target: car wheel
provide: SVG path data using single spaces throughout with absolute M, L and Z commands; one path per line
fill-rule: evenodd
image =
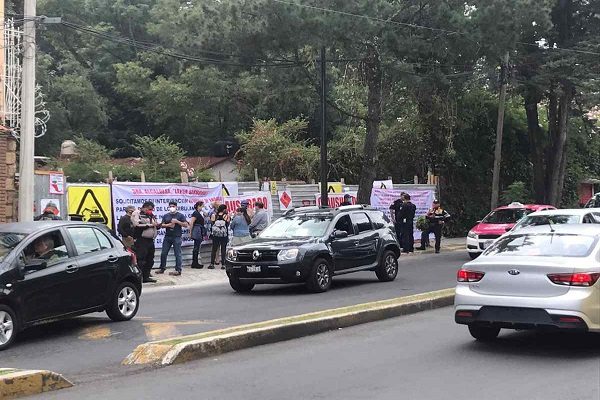
M 256 285 L 253 283 L 245 283 L 240 281 L 240 279 L 234 276 L 230 276 L 229 279 L 230 285 L 234 291 L 238 292 L 239 293 L 247 293 L 251 291 L 254 287 Z
M 384 252 L 383 256 L 375 272 L 379 280 L 383 282 L 387 282 L 395 280 L 398 273 L 398 260 L 394 252 L 389 250 Z
M 10 346 L 14 341 L 17 335 L 17 322 L 16 315 L 13 310 L 9 307 L 4 305 L 0 305 L 0 351 L 4 350 Z
M 469 252 L 469 255 L 472 260 L 476 259 L 480 254 L 481 253 L 477 253 Z
M 327 291 L 331 286 L 332 281 L 332 277 L 330 263 L 326 260 L 322 258 L 318 258 L 315 262 L 311 270 L 310 274 L 306 283 L 308 290 L 314 293 L 319 293 Z
M 472 337 L 480 341 L 490 341 L 495 339 L 498 335 L 500 331 L 500 327 L 481 326 L 471 324 L 467 326 Z
M 109 318 L 115 321 L 127 321 L 132 319 L 136 315 L 139 308 L 139 292 L 135 285 L 129 282 L 123 282 L 116 289 L 106 311 Z

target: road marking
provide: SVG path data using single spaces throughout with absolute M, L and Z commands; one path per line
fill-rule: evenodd
M 223 321 L 207 320 L 193 320 L 189 321 L 158 322 L 149 322 L 143 324 L 147 338 L 151 341 L 172 338 L 180 335 L 180 333 L 176 326 L 182 326 L 197 325 L 219 323 L 223 323 Z
M 108 338 L 112 336 L 117 333 L 113 333 L 110 327 L 103 325 L 91 327 L 84 328 L 79 336 L 79 339 L 88 340 L 100 340 Z

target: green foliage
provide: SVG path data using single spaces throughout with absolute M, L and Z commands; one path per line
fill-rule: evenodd
M 177 182 L 181 180 L 180 173 L 181 168 L 180 160 L 184 157 L 185 153 L 178 144 L 165 135 L 155 138 L 148 136 L 136 136 L 134 147 L 140 154 L 143 159 L 141 167 L 146 176 L 146 180 L 152 182 Z
M 500 200 L 502 204 L 509 204 L 513 202 L 519 202 L 525 204 L 529 203 L 532 201 L 530 192 L 525 183 L 520 181 L 512 182 L 500 195 Z
M 248 175 L 256 168 L 260 176 L 278 180 L 284 179 L 309 181 L 316 178 L 319 159 L 319 148 L 310 144 L 305 140 L 300 139 L 307 128 L 307 121 L 300 119 L 295 119 L 279 124 L 274 119 L 266 121 L 262 120 L 255 120 L 251 131 L 239 133 L 236 137 L 242 145 L 240 153 L 244 163 L 244 173 Z
M 419 216 L 416 221 L 415 225 L 418 230 L 423 231 L 423 232 L 428 230 L 430 225 L 428 219 L 424 216 Z

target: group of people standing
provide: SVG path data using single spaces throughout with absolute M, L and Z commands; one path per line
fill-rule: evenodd
M 398 241 L 404 253 L 411 253 L 415 251 L 414 242 L 414 220 L 416 212 L 416 207 L 411 201 L 410 194 L 402 192 L 399 199 L 395 200 L 390 207 L 390 213 L 393 220 Z M 442 229 L 446 221 L 450 218 L 450 214 L 441 207 L 439 200 L 434 200 L 432 206 L 427 212 L 426 217 L 428 224 L 428 228 L 422 231 L 420 240 L 421 246 L 416 250 L 425 250 L 429 244 L 429 235 L 433 232 L 435 239 L 435 253 L 440 253 Z
M 154 214 L 154 204 L 149 201 L 143 204 L 141 208 L 137 209 L 133 206 L 127 206 L 125 210 L 126 214 L 120 218 L 117 229 L 122 238 L 124 243 L 132 252 L 142 273 L 144 283 L 157 282 L 152 277 L 151 273 L 154 263 L 155 246 L 154 241 L 160 228 L 165 230 L 162 246 L 160 267 L 156 273 L 161 274 L 165 273 L 168 254 L 172 247 L 175 255 L 175 271 L 168 273 L 174 276 L 180 276 L 183 268 L 182 255 L 183 229 L 189 228 L 190 236 L 194 243 L 191 268 L 201 269 L 205 266 L 201 263 L 200 251 L 201 243 L 208 238 L 212 239 L 211 261 L 207 269 L 214 269 L 217 253 L 220 249 L 221 260 L 224 262 L 226 255 L 226 249 L 229 244 L 236 245 L 244 243 L 267 227 L 270 220 L 262 202 L 256 202 L 254 213 L 250 209 L 248 201 L 242 201 L 232 217 L 225 204 L 213 203 L 207 212 L 203 201 L 199 201 L 194 205 L 194 209 L 189 222 L 184 214 L 179 212 L 177 202 L 170 201 L 168 213 L 164 214 L 160 222 Z

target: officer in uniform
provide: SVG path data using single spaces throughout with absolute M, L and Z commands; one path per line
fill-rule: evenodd
M 429 224 L 429 230 L 422 232 L 421 239 L 421 247 L 418 248 L 418 250 L 426 250 L 425 243 L 428 243 L 429 234 L 434 232 L 435 240 L 435 253 L 440 253 L 442 229 L 446 221 L 450 218 L 450 214 L 441 207 L 439 200 L 434 200 L 432 207 L 428 212 L 426 216 L 428 220 Z

